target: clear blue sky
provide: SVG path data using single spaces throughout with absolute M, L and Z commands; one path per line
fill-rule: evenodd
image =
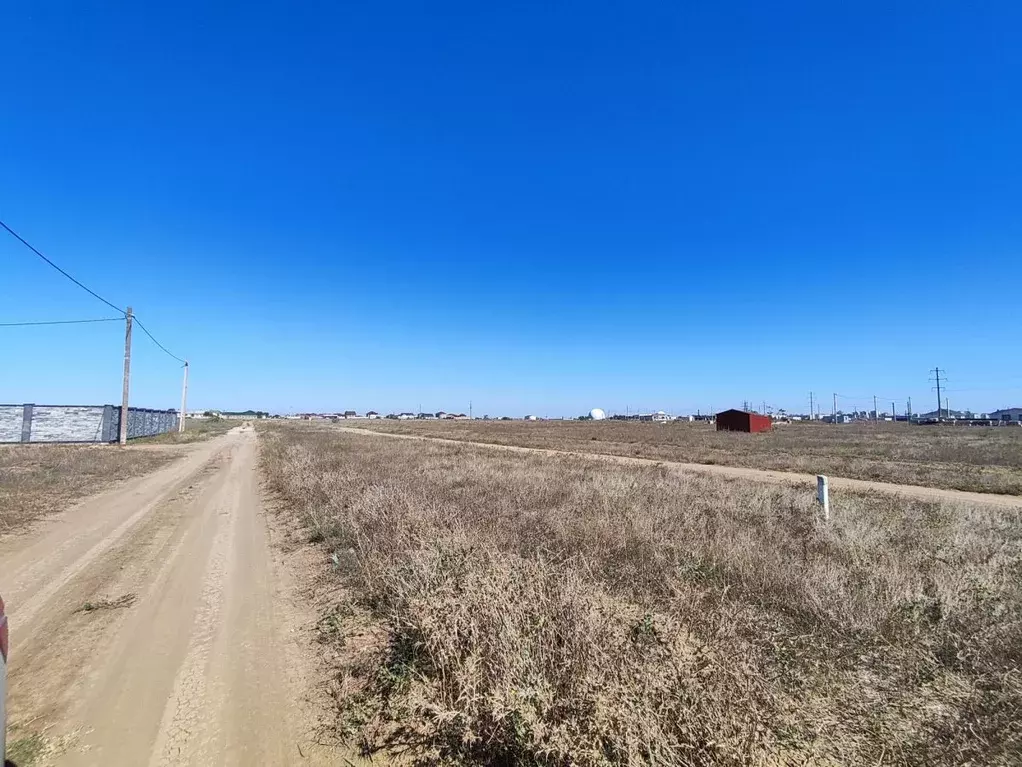
M 1022 96 L 1022 6 L 1015 2 L 817 3 L 418 3 L 18 2 L 6 6 L 0 39 L 4 94 L 0 115 L 0 217 L 71 273 L 117 304 L 130 304 L 163 343 L 193 364 L 192 405 L 280 410 L 443 408 L 488 413 L 574 415 L 591 407 L 702 410 L 753 401 L 805 411 L 809 391 L 848 393 L 847 408 L 874 393 L 932 408 L 928 368 L 948 368 L 952 405 L 986 409 L 1022 402 Z M 0 402 L 116 402 L 120 392 L 121 328 L 109 325 L 0 329 Z M 5 235 L 0 240 L 0 322 L 101 317 L 107 310 Z M 176 363 L 137 335 L 133 388 L 137 404 L 175 407 L 180 383 Z

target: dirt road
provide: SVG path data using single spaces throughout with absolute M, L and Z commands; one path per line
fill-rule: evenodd
M 88 500 L 49 521 L 28 536 L 0 541 L 0 579 L 12 624 L 9 706 L 11 755 L 37 765 L 278 765 L 318 763 L 302 754 L 301 667 L 294 615 L 278 565 L 274 563 L 258 487 L 256 432 L 246 427 L 188 449 L 186 456 L 167 467 Z
M 469 445 L 507 451 L 556 455 L 570 455 L 589 459 L 639 465 L 663 465 L 681 471 L 778 483 L 816 486 L 816 475 L 730 466 L 676 462 L 599 453 L 591 453 L 499 444 L 415 435 L 387 433 L 370 429 L 340 427 L 340 431 L 389 438 L 427 441 L 453 445 Z M 882 492 L 929 501 L 995 505 L 1002 507 L 1022 507 L 1022 497 L 1016 496 L 973 492 L 836 477 L 828 477 L 831 490 L 847 490 L 857 492 Z

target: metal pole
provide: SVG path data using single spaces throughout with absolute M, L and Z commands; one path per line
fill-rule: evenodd
M 179 432 L 185 432 L 185 427 L 186 411 L 189 363 L 185 360 L 184 367 L 181 406 L 179 417 Z
M 126 446 L 128 427 L 129 399 L 130 364 L 131 350 L 132 320 L 133 316 L 130 305 L 126 310 L 125 318 L 126 322 L 125 347 L 123 371 L 121 415 L 119 429 L 119 445 Z

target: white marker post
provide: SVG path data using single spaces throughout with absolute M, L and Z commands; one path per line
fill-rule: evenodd
M 817 499 L 823 509 L 824 520 L 829 521 L 830 515 L 829 490 L 828 477 L 821 475 L 817 475 Z

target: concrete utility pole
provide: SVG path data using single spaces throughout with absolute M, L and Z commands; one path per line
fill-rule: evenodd
M 907 410 L 906 412 L 908 420 L 911 421 L 912 412 L 911 405 L 911 397 L 907 397 Z
M 877 422 L 879 418 L 877 407 L 877 396 L 875 395 L 873 396 L 874 406 L 874 421 Z
M 469 414 L 470 420 L 474 419 L 473 418 L 473 405 L 471 400 L 470 399 Z
M 813 392 L 809 392 L 810 400 L 810 420 L 814 420 L 814 411 Z
M 179 415 L 179 432 L 185 432 L 186 407 L 188 380 L 189 364 L 186 360 L 184 365 L 181 407 Z
M 837 422 L 837 402 L 836 404 L 837 395 L 835 392 L 833 395 L 833 423 L 836 424 Z
M 119 428 L 119 445 L 125 446 L 127 441 L 129 401 L 130 366 L 131 348 L 132 322 L 133 314 L 130 305 L 126 310 L 125 318 L 126 322 L 125 345 L 123 372 L 121 413 Z
M 896 416 L 895 403 L 896 402 L 892 401 L 892 407 L 891 411 L 892 417 L 892 422 L 896 422 Z
M 937 417 L 938 423 L 941 419 L 941 408 L 942 400 L 941 402 L 940 375 L 940 369 L 938 367 L 931 371 L 935 373 L 936 382 L 937 404 Z

